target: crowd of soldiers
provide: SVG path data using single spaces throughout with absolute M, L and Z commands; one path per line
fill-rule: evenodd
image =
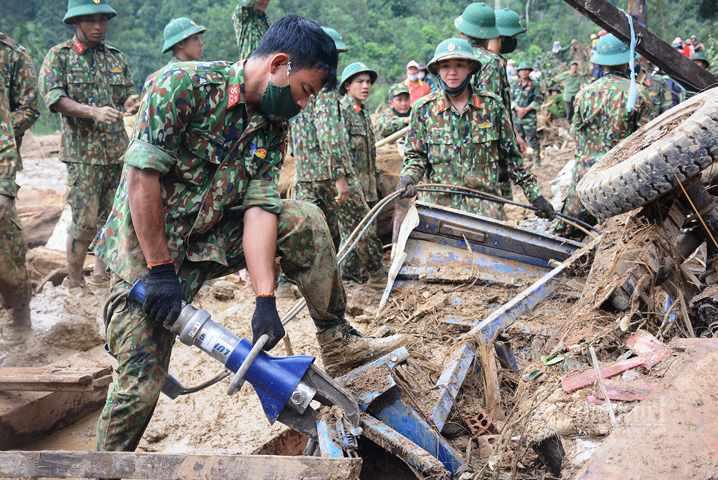
M 378 200 L 375 140 L 407 129 L 399 187 L 403 200 L 414 198 L 503 220 L 503 204 L 454 193 L 421 192 L 421 183 L 461 186 L 509 198 L 512 184 L 519 186 L 539 216 L 554 218 L 554 207 L 542 194 L 532 170 L 542 164 L 536 117 L 542 103 L 542 91 L 529 63 L 518 65 L 518 78 L 510 84 L 504 55 L 513 52 L 524 29 L 516 12 L 473 2 L 455 19 L 456 35 L 439 43 L 429 64 L 408 63 L 406 81 L 390 86 L 388 106 L 372 121 L 366 103 L 380 73 L 361 62 L 349 62 L 336 80 L 339 55 L 351 51 L 338 31 L 297 16 L 286 16 L 270 26 L 265 13 L 269 0 L 241 0 L 233 15 L 240 61 L 202 62 L 204 27 L 182 16 L 165 27 L 162 51 L 172 53 L 170 62 L 147 77 L 138 97 L 124 53 L 105 41 L 108 24 L 117 13 L 106 0 L 70 0 L 63 21 L 75 31 L 73 37 L 50 49 L 36 78 L 27 51 L 6 35 L 0 34 L 0 223 L 2 234 L 0 289 L 11 318 L 2 334 L 30 329 L 29 290 L 22 233 L 14 206 L 16 170 L 20 169 L 19 147 L 23 134 L 38 117 L 38 95 L 62 120 L 61 159 L 67 167 L 67 200 L 73 215 L 67 238 L 67 289 L 80 295 L 86 286 L 82 268 L 89 248 L 95 252 L 95 268 L 87 283 L 110 288 L 105 317 L 107 348 L 118 364 L 98 425 L 97 448 L 103 450 L 134 450 L 152 415 L 165 379 L 174 337 L 167 329 L 206 281 L 247 268 L 256 299 L 252 323 L 254 341 L 267 334 L 271 350 L 285 334 L 276 306 L 277 258 L 283 275 L 305 298 L 316 329 L 324 366 L 333 376 L 405 344 L 405 336 L 364 337 L 345 320 L 346 297 L 342 280 L 384 286 L 383 248 L 375 228 L 369 230 L 340 270 L 335 253 Z M 560 81 L 577 142 L 575 180 L 616 143 L 634 131 L 655 112 L 643 87 L 630 99 L 629 47 L 610 34 L 598 40 L 591 62 L 602 66 L 604 76 L 590 84 L 580 76 L 576 62 Z M 279 198 L 278 178 L 287 146 L 297 163 L 292 199 Z M 562 211 L 590 221 L 576 197 L 573 185 Z M 146 297 L 141 305 L 127 299 L 127 293 L 137 280 L 144 282 Z M 137 114 L 131 140 L 127 136 L 122 117 Z

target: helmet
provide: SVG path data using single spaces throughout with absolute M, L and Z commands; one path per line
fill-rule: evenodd
M 360 62 L 355 62 L 350 64 L 345 67 L 342 73 L 340 84 L 340 88 L 344 89 L 343 88 L 345 83 L 353 77 L 357 75 L 363 73 L 367 73 L 370 77 L 373 84 L 378 76 L 377 72 L 367 67 L 364 63 Z
M 99 14 L 105 15 L 111 18 L 117 15 L 117 13 L 106 0 L 68 0 L 67 10 L 63 19 L 63 23 L 70 24 L 70 20 L 81 16 Z
M 516 70 L 518 71 L 525 70 L 533 71 L 534 69 L 531 65 L 531 64 L 525 61 L 521 62 Z
M 410 95 L 409 89 L 408 88 L 406 84 L 402 82 L 403 83 L 398 83 L 391 86 L 389 90 L 389 98 L 393 98 L 399 95 L 403 94 Z
M 630 57 L 630 51 L 628 45 L 616 37 L 611 33 L 600 38 L 592 55 L 591 59 L 591 63 L 607 66 L 615 66 L 629 63 Z
M 475 2 L 467 6 L 461 16 L 457 17 L 454 22 L 455 27 L 462 33 L 469 37 L 479 39 L 492 39 L 500 36 L 499 30 L 496 27 L 496 17 L 493 8 L 484 3 L 479 3 Z
M 705 62 L 706 66 L 710 68 L 710 62 L 706 56 L 704 51 L 702 50 L 698 50 L 700 51 L 696 51 L 692 54 L 690 59 L 693 61 L 701 61 Z
M 174 18 L 165 26 L 163 34 L 164 40 L 162 48 L 162 53 L 165 53 L 172 49 L 175 45 L 195 34 L 202 33 L 206 31 L 205 27 L 197 24 L 187 17 Z
M 444 60 L 455 59 L 462 59 L 469 60 L 474 65 L 473 74 L 480 70 L 481 64 L 474 54 L 471 45 L 465 39 L 457 38 L 450 38 L 441 42 L 436 48 L 434 56 L 427 65 L 427 68 L 432 74 L 437 75 L 439 62 Z
M 520 23 L 519 14 L 511 9 L 505 8 L 503 9 L 499 9 L 495 11 L 496 22 L 496 26 L 501 36 L 509 37 L 513 37 L 526 32 L 526 30 Z
M 332 38 L 335 44 L 335 46 L 338 52 L 345 52 L 349 50 L 340 33 L 334 29 L 329 27 L 322 27 L 322 30 Z

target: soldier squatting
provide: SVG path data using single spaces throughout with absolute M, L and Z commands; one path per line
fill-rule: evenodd
M 183 302 L 190 302 L 205 282 L 247 268 L 257 301 L 251 323 L 254 340 L 267 333 L 271 350 L 284 335 L 275 300 L 275 258 L 279 257 L 282 274 L 306 298 L 326 370 L 334 376 L 405 344 L 404 335 L 375 338 L 363 336 L 345 320 L 346 299 L 342 279 L 384 287 L 383 245 L 373 227 L 339 270 L 335 252 L 378 200 L 375 141 L 408 127 L 399 187 L 405 200 L 416 196 L 422 182 L 464 186 L 510 198 L 512 184 L 519 186 L 540 217 L 553 218 L 555 209 L 542 195 L 531 169 L 541 165 L 536 116 L 543 100 L 539 82 L 531 77 L 532 64 L 519 65 L 519 79 L 510 84 L 503 55 L 515 51 L 518 36 L 525 32 L 516 12 L 472 2 L 455 20 L 455 34 L 440 43 L 426 67 L 414 62 L 408 65 L 409 78 L 389 89 L 389 104 L 373 124 L 366 103 L 380 73 L 363 63 L 349 61 L 337 80 L 339 55 L 352 51 L 338 31 L 297 16 L 286 16 L 270 26 L 265 11 L 269 0 L 241 0 L 233 16 L 239 51 L 236 61 L 202 62 L 204 27 L 186 17 L 175 18 L 165 27 L 162 51 L 172 54 L 170 62 L 147 77 L 139 97 L 124 53 L 104 40 L 116 10 L 105 0 L 70 0 L 63 21 L 72 27 L 74 35 L 49 50 L 37 76 L 27 51 L 6 34 L 0 34 L 0 290 L 11 319 L 2 332 L 6 342 L 30 331 L 29 289 L 22 233 L 15 209 L 16 171 L 22 168 L 19 152 L 22 136 L 38 117 L 38 97 L 62 118 L 62 160 L 67 166 L 67 201 L 73 214 L 67 237 L 68 294 L 81 296 L 86 284 L 82 269 L 89 248 L 95 253 L 95 268 L 89 282 L 122 297 L 136 280 L 144 279 L 147 300 L 141 306 L 124 301 L 108 312 L 106 340 L 117 367 L 97 429 L 98 450 L 135 450 L 150 419 L 164 382 L 174 338 L 163 326 L 175 322 Z M 575 182 L 602 155 L 645 122 L 654 110 L 642 86 L 631 112 L 623 108 L 628 94 L 628 47 L 610 34 L 599 39 L 591 62 L 603 66 L 606 76 L 583 87 L 574 70 L 564 77 L 569 114 L 578 143 L 574 181 L 562 211 L 590 220 L 575 196 Z M 419 193 L 419 199 L 479 214 L 505 219 L 501 204 L 452 194 Z M 286 150 L 290 150 L 297 162 L 292 199 L 280 198 L 277 181 Z M 136 113 L 138 119 L 130 139 L 125 132 L 123 116 Z M 433 76 L 420 78 L 423 67 Z

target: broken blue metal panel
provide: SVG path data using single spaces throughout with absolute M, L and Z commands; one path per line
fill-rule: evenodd
M 334 442 L 329 426 L 326 420 L 321 419 L 316 421 L 316 427 L 320 452 L 321 456 L 325 458 L 344 458 L 344 454 L 341 446 Z
M 437 458 L 453 476 L 465 462 L 456 450 L 412 408 L 402 402 L 398 388 L 394 388 L 386 393 L 373 402 L 368 411 L 373 416 L 387 425 L 400 434 L 409 439 L 417 445 Z
M 428 478 L 438 480 L 450 480 L 452 476 L 437 458 L 410 440 L 382 422 L 368 415 L 362 415 L 362 422 L 363 436 L 403 461 L 414 473 L 419 478 Z
M 436 384 L 440 391 L 439 400 L 432 410 L 431 419 L 439 431 L 442 431 L 449 416 L 457 396 L 474 360 L 476 352 L 474 346 L 470 344 L 464 344 L 461 348 L 454 351 L 448 361 L 444 370 L 438 380 Z
M 524 262 L 511 259 L 501 258 L 479 252 L 471 252 L 466 248 L 459 248 L 439 244 L 434 241 L 410 238 L 406 247 L 407 258 L 400 272 L 400 278 L 419 278 L 424 280 L 464 281 L 476 279 L 513 286 L 535 280 L 545 274 L 547 269 Z
M 386 366 L 389 368 L 393 368 L 397 365 L 406 361 L 409 357 L 409 353 L 406 347 L 401 347 L 383 356 L 378 358 L 371 362 L 363 365 L 352 370 L 346 374 L 336 379 L 341 385 L 347 385 L 363 375 L 368 371 L 380 366 Z
M 473 251 L 516 260 L 545 267 L 549 266 L 548 260 L 564 261 L 584 244 L 567 239 L 547 234 L 534 232 L 506 224 L 498 220 L 471 214 L 450 208 L 417 202 L 417 207 L 420 217 L 420 223 L 412 235 L 413 238 L 424 238 L 428 235 L 438 237 L 431 241 L 466 249 L 466 243 L 469 243 Z

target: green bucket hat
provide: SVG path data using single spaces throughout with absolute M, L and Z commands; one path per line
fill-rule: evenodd
M 329 27 L 322 27 L 323 31 L 329 35 L 333 39 L 336 48 L 338 52 L 345 52 L 349 50 L 340 33 L 334 29 Z
M 67 10 L 63 19 L 63 23 L 70 24 L 70 20 L 82 16 L 100 14 L 105 15 L 111 18 L 116 16 L 117 12 L 111 7 L 109 3 L 104 0 L 68 0 Z
M 163 34 L 164 38 L 162 49 L 162 53 L 165 53 L 172 49 L 175 45 L 195 34 L 202 33 L 206 31 L 205 27 L 197 24 L 187 17 L 174 18 L 165 26 Z
M 601 37 L 597 43 L 591 58 L 591 63 L 607 66 L 614 66 L 628 64 L 630 60 L 630 50 L 628 45 L 616 37 L 612 33 Z
M 455 27 L 462 33 L 467 36 L 478 39 L 492 39 L 500 36 L 499 30 L 496 27 L 496 17 L 493 8 L 484 3 L 475 2 L 467 6 L 462 15 L 456 18 L 454 22 Z
M 533 71 L 534 69 L 531 64 L 525 61 L 523 62 L 521 62 L 516 70 L 517 72 L 523 70 L 528 70 Z
M 403 94 L 410 95 L 409 89 L 407 85 L 403 83 L 397 83 L 391 86 L 389 90 L 389 98 L 392 99 L 397 96 Z
M 710 62 L 706 56 L 704 51 L 700 50 L 702 51 L 696 51 L 692 54 L 690 59 L 693 61 L 702 61 L 706 63 L 707 67 L 710 67 Z
M 427 70 L 434 75 L 438 75 L 438 64 L 440 61 L 454 59 L 462 59 L 471 61 L 474 65 L 473 74 L 480 70 L 481 64 L 474 54 L 471 45 L 465 39 L 459 38 L 450 38 L 443 41 L 436 47 L 434 56 L 427 65 Z
M 371 69 L 361 62 L 355 62 L 350 64 L 345 67 L 342 73 L 340 84 L 340 89 L 343 89 L 345 83 L 353 77 L 357 75 L 363 73 L 367 73 L 370 77 L 373 84 L 378 76 L 377 72 Z
M 511 9 L 505 8 L 495 11 L 496 23 L 496 27 L 498 30 L 500 35 L 506 37 L 513 37 L 526 32 L 526 29 L 521 24 L 519 14 Z

